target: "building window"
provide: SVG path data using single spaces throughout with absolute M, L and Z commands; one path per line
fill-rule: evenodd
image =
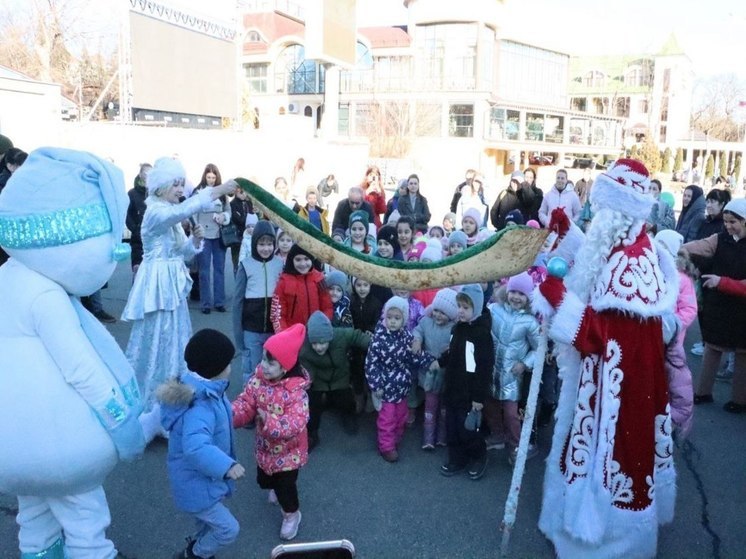
M 638 112 L 642 113 L 643 114 L 647 114 L 649 111 L 649 103 L 647 99 L 642 99 L 638 101 Z
M 246 42 L 250 42 L 254 43 L 258 42 L 262 42 L 261 36 L 260 35 L 258 31 L 252 30 L 247 33 L 246 38 Z
M 246 64 L 244 67 L 245 76 L 250 92 L 255 93 L 267 93 L 267 76 L 268 64 Z
M 520 115 L 519 111 L 507 109 L 499 107 L 492 107 L 489 114 L 489 124 L 488 122 L 486 137 L 493 140 L 519 140 L 519 129 Z
M 605 82 L 605 77 L 603 73 L 599 71 L 595 70 L 586 73 L 584 77 L 583 82 L 586 87 L 603 87 Z
M 663 144 L 667 143 L 667 128 L 665 124 L 660 125 L 660 133 L 659 142 Z
M 340 91 L 344 93 L 355 92 L 371 92 L 375 90 L 376 86 L 376 80 L 374 74 L 374 68 L 373 59 L 369 48 L 362 43 L 356 42 L 356 64 L 353 70 L 340 71 Z
M 536 113 L 527 113 L 526 118 L 526 139 L 530 141 L 544 141 L 544 115 Z
M 304 116 L 307 117 L 312 117 L 313 115 L 313 111 L 312 107 L 307 105 L 304 109 Z
M 467 24 L 455 23 L 417 26 L 415 38 L 420 50 L 422 85 L 423 89 L 459 91 L 474 90 L 476 86 L 478 24 Z
M 571 109 L 575 111 L 580 111 L 584 112 L 587 111 L 587 99 L 584 97 L 579 97 L 575 98 L 572 98 L 571 103 Z
M 621 97 L 616 99 L 614 104 L 615 116 L 624 117 L 629 117 L 630 111 L 630 97 Z
M 386 56 L 384 57 L 376 57 L 374 65 L 374 75 L 372 81 L 377 91 L 384 92 L 394 92 L 411 90 L 414 83 L 412 72 L 412 59 L 408 56 Z
M 456 104 L 449 106 L 449 136 L 454 137 L 473 137 L 474 115 L 474 106 L 470 104 Z
M 307 94 L 324 93 L 325 68 L 313 60 L 305 60 L 305 48 L 301 45 L 296 44 L 287 46 L 279 55 L 276 62 L 277 69 L 275 73 L 276 81 L 276 92 L 292 94 Z
M 671 81 L 671 70 L 669 69 L 665 69 L 663 75 L 663 91 L 664 93 L 668 93 L 670 89 Z
M 498 89 L 501 98 L 531 104 L 558 106 L 568 105 L 567 90 L 567 82 L 569 59 L 566 55 L 527 45 L 504 40 L 499 43 L 499 63 L 497 68 L 499 76 Z
M 338 133 L 341 135 L 349 135 L 349 117 L 350 109 L 349 104 L 339 104 L 338 121 Z
M 669 98 L 666 96 L 662 98 L 661 107 L 660 120 L 663 122 L 667 122 L 668 118 Z

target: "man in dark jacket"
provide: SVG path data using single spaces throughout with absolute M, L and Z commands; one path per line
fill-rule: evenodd
M 345 231 L 349 228 L 349 218 L 353 211 L 361 210 L 369 213 L 369 223 L 374 223 L 374 218 L 373 209 L 369 203 L 364 200 L 364 193 L 362 189 L 356 186 L 349 189 L 347 199 L 343 200 L 339 202 L 335 211 L 331 230 L 334 231 L 340 230 Z
M 127 211 L 125 224 L 131 234 L 130 240 L 131 252 L 131 266 L 134 275 L 143 259 L 143 246 L 140 231 L 143 218 L 146 208 L 146 201 L 148 194 L 146 184 L 147 175 L 153 167 L 148 163 L 142 163 L 138 174 L 135 178 L 133 188 L 128 191 L 129 203 Z

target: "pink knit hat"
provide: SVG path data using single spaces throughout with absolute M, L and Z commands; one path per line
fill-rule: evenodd
M 468 208 L 463 214 L 462 221 L 466 218 L 470 218 L 474 220 L 477 225 L 477 227 L 481 227 L 483 223 L 483 216 L 478 209 L 474 208 Z
M 291 370 L 296 364 L 298 360 L 298 355 L 306 335 L 306 327 L 302 324 L 298 323 L 293 325 L 289 328 L 271 336 L 264 344 L 264 349 L 274 357 L 286 371 Z
M 526 271 L 522 273 L 514 276 L 512 276 L 507 283 L 507 291 L 516 291 L 522 293 L 530 298 L 531 294 L 534 290 L 534 286 L 532 278 Z

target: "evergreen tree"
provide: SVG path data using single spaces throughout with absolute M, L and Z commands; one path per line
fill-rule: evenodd
M 638 154 L 638 148 L 636 144 L 632 146 L 630 150 L 630 158 L 635 159 L 639 159 Z
M 714 159 L 713 154 L 709 154 L 706 161 L 705 170 L 705 178 L 708 179 L 712 178 L 714 174 Z
M 637 157 L 646 167 L 651 175 L 653 175 L 661 170 L 661 153 L 657 146 L 652 139 L 646 138 L 646 139 L 641 148 L 638 150 Z
M 719 167 L 719 176 L 724 177 L 728 177 L 728 163 L 725 152 L 720 152 Z
M 664 151 L 662 157 L 662 166 L 661 171 L 665 173 L 671 173 L 671 160 L 672 154 L 671 150 L 668 146 Z
M 681 147 L 677 148 L 675 159 L 673 171 L 678 172 L 682 170 L 683 168 L 683 150 Z
M 740 180 L 741 166 L 741 156 L 740 154 L 736 156 L 733 169 L 733 174 L 735 178 L 736 184 L 737 186 Z

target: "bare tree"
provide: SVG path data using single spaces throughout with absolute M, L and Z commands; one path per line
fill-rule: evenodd
M 740 101 L 746 99 L 746 85 L 734 74 L 726 74 L 710 78 L 699 83 L 695 89 L 695 106 L 692 116 L 692 124 L 693 128 L 707 134 L 712 138 L 727 141 L 739 141 L 739 125 L 735 117 L 735 113 Z
M 437 104 L 430 104 L 404 100 L 383 100 L 368 105 L 359 110 L 358 133 L 368 137 L 371 144 L 370 153 L 371 157 L 390 158 L 402 158 L 407 156 L 412 146 L 415 137 L 439 135 L 441 123 L 441 106 Z
M 98 96 L 114 70 L 115 54 L 110 46 L 105 45 L 102 36 L 112 36 L 110 27 L 104 35 L 101 26 L 94 21 L 92 9 L 96 7 L 101 8 L 102 4 L 96 4 L 91 0 L 30 0 L 14 7 L 6 6 L 0 9 L 0 35 L 3 39 L 0 43 L 0 64 L 11 68 L 41 81 L 60 83 L 64 94 L 77 99 L 89 107 Z

